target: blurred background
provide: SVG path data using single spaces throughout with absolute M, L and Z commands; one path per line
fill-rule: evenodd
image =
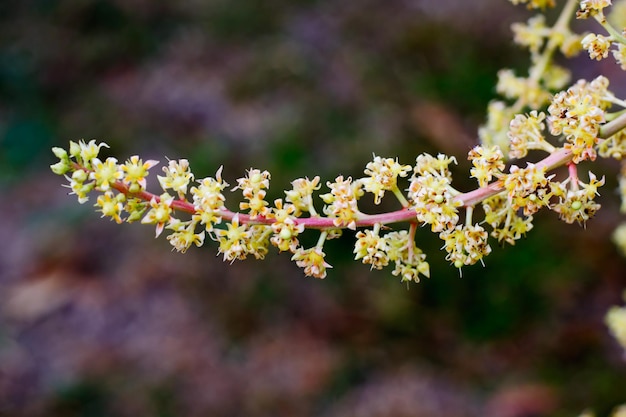
M 136 153 L 146 159 L 189 158 L 197 178 L 213 175 L 223 163 L 225 180 L 232 184 L 251 166 L 272 172 L 271 199 L 280 197 L 295 177 L 320 175 L 324 183 L 340 174 L 359 177 L 372 155 L 397 156 L 408 165 L 421 152 L 456 154 L 455 187 L 469 191 L 467 152 L 476 142 L 475 133 L 495 92 L 496 71 L 504 66 L 524 71 L 528 54 L 512 45 L 509 25 L 531 14 L 504 1 L 402 0 L 348 2 L 325 0 L 158 0 L 26 0 L 0 3 L 0 403 L 0 416 L 344 416 L 489 417 L 574 416 L 591 406 L 601 415 L 625 400 L 626 359 L 601 322 L 608 307 L 619 302 L 626 283 L 626 265 L 608 239 L 619 218 L 614 164 L 594 164 L 594 173 L 607 175 L 600 214 L 584 228 L 558 222 L 554 213 L 539 213 L 533 231 L 513 248 L 494 246 L 485 266 L 464 267 L 463 277 L 445 261 L 440 242 L 426 228 L 418 231 L 418 244 L 428 255 L 432 277 L 407 288 L 389 270 L 374 271 L 352 260 L 353 235 L 329 242 L 325 250 L 333 267 L 325 281 L 305 277 L 286 255 L 270 254 L 267 260 L 223 264 L 212 243 L 183 255 L 171 251 L 166 239 L 153 240 L 154 229 L 136 224 L 120 226 L 99 217 L 89 202 L 81 207 L 47 166 L 55 162 L 49 148 L 83 138 L 107 141 L 112 148 L 103 152 L 123 160 Z M 612 62 L 593 63 L 583 57 L 571 62 L 577 73 L 591 78 L 603 72 L 623 78 Z M 386 200 L 381 209 L 396 209 L 392 200 Z

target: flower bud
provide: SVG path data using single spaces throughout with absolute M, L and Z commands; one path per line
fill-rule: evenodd
M 72 179 L 76 181 L 81 183 L 87 180 L 88 178 L 88 173 L 81 169 L 78 170 L 74 171 L 72 175 Z
M 68 162 L 62 160 L 56 164 L 50 165 L 52 172 L 58 175 L 63 175 L 69 171 L 71 167 L 70 166 Z
M 69 161 L 69 158 L 66 150 L 62 148 L 58 147 L 53 147 L 52 150 L 53 154 L 62 161 Z
M 80 145 L 78 143 L 71 141 L 70 140 L 70 144 L 69 153 L 74 157 L 76 157 L 80 155 L 81 151 Z

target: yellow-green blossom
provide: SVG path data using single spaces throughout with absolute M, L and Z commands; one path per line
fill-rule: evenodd
M 604 58 L 608 57 L 610 47 L 612 43 L 610 37 L 606 37 L 601 35 L 590 33 L 583 38 L 581 42 L 583 48 L 587 50 L 591 59 L 600 60 Z
M 221 193 L 228 184 L 222 180 L 221 174 L 222 166 L 216 171 L 216 178 L 207 177 L 199 181 L 199 186 L 191 187 L 190 191 L 193 197 L 194 208 L 196 212 L 192 217 L 194 221 L 197 221 L 206 226 L 206 232 L 212 232 L 214 224 L 220 224 L 222 219 L 221 212 L 224 207 L 225 196 Z
M 117 158 L 109 157 L 103 162 L 97 158 L 93 158 L 92 162 L 93 170 L 90 175 L 90 178 L 95 180 L 95 186 L 101 191 L 106 191 L 110 189 L 112 183 L 114 183 L 123 177 L 123 173 L 117 163 Z
M 204 231 L 197 234 L 195 232 L 196 222 L 191 221 L 187 222 L 183 222 L 178 219 L 172 219 L 166 228 L 174 231 L 166 238 L 174 248 L 181 253 L 185 253 L 189 247 L 194 244 L 199 247 L 204 243 Z
M 164 191 L 170 189 L 178 193 L 180 199 L 184 200 L 188 185 L 195 178 L 189 167 L 189 163 L 187 159 L 181 159 L 177 161 L 173 160 L 169 161 L 168 166 L 163 167 L 163 172 L 167 175 L 163 176 L 157 176 L 159 182 Z
M 488 234 L 481 225 L 459 225 L 452 229 L 443 231 L 439 236 L 445 242 L 443 248 L 448 254 L 445 258 L 452 263 L 456 268 L 460 268 L 465 265 L 473 265 L 491 252 L 491 247 L 487 244 Z
M 314 191 L 320 190 L 320 176 L 316 176 L 311 180 L 304 178 L 295 179 L 292 183 L 292 190 L 285 191 L 286 197 L 286 201 L 292 203 L 296 209 L 294 213 L 295 216 L 299 216 L 303 212 L 310 212 L 312 216 L 317 214 L 314 208 L 312 196 Z
M 73 191 L 69 195 L 74 194 L 78 197 L 78 202 L 82 204 L 89 200 L 88 194 L 93 190 L 95 183 L 93 182 L 86 182 L 89 178 L 89 173 L 82 169 L 78 169 L 73 172 L 70 178 L 66 174 L 65 177 L 70 183 L 67 187 Z
M 520 4 L 527 4 L 528 9 L 542 9 L 542 10 L 548 7 L 554 7 L 555 5 L 555 1 L 553 0 L 509 0 L 511 3 L 515 5 Z
M 271 215 L 275 221 L 272 223 L 271 228 L 274 234 L 270 239 L 271 243 L 279 249 L 279 251 L 286 251 L 295 252 L 295 251 L 299 244 L 297 236 L 304 231 L 304 225 L 297 223 L 297 221 L 293 215 L 296 209 L 293 204 L 287 204 L 283 206 L 283 202 L 281 198 L 274 201 L 275 206 Z
M 394 262 L 395 267 L 392 273 L 395 276 L 400 276 L 402 282 L 420 282 L 420 275 L 430 277 L 429 263 L 425 261 L 426 255 L 416 246 L 411 234 L 404 230 L 387 233 L 384 236 L 386 243 L 386 251 L 390 262 Z
M 333 224 L 338 227 L 343 226 L 353 230 L 356 228 L 356 222 L 359 218 L 360 213 L 357 205 L 357 201 L 363 194 L 362 185 L 359 181 L 353 182 L 351 176 L 346 179 L 342 176 L 335 178 L 335 182 L 327 182 L 327 186 L 330 188 L 331 192 L 319 196 L 327 204 L 322 211 L 330 217 L 334 217 Z
M 472 163 L 473 167 L 470 171 L 470 175 L 478 180 L 480 186 L 483 187 L 487 185 L 494 177 L 498 178 L 502 175 L 502 171 L 505 167 L 503 154 L 498 146 L 487 147 L 481 146 L 475 146 L 468 154 L 468 158 Z
M 332 268 L 332 266 L 325 261 L 325 253 L 318 246 L 308 249 L 298 248 L 291 259 L 296 262 L 297 266 L 304 269 L 305 275 L 321 279 L 325 278 L 327 273 L 326 272 L 327 268 Z
M 98 196 L 96 206 L 100 208 L 99 210 L 102 214 L 102 217 L 110 217 L 119 224 L 123 222 L 121 215 L 124 209 L 124 204 L 125 198 L 124 194 L 115 194 L 111 191 L 106 191 L 103 195 Z
M 354 253 L 356 254 L 355 259 L 356 260 L 362 259 L 363 264 L 370 264 L 372 269 L 381 269 L 389 263 L 389 258 L 386 252 L 387 250 L 387 241 L 385 237 L 379 235 L 380 224 L 377 224 L 374 230 L 359 231 L 356 236 L 357 240 L 355 244 Z
M 370 177 L 360 179 L 364 189 L 368 192 L 374 194 L 374 203 L 379 204 L 386 190 L 387 191 L 397 191 L 397 180 L 398 176 L 402 177 L 406 177 L 412 168 L 408 165 L 402 165 L 398 163 L 397 159 L 389 158 L 384 158 L 374 155 L 374 161 L 368 163 L 364 172 Z
M 141 221 L 142 224 L 156 224 L 156 237 L 158 237 L 162 232 L 166 224 L 170 221 L 172 210 L 171 205 L 174 199 L 175 198 L 166 193 L 163 193 L 158 199 L 153 197 L 149 203 L 151 208 Z
M 252 251 L 249 246 L 251 235 L 246 224 L 240 225 L 238 216 L 236 215 L 231 222 L 226 224 L 227 229 L 214 229 L 213 233 L 214 233 L 219 244 L 219 252 L 223 254 L 224 260 L 232 262 L 237 259 L 241 260 L 246 259 L 247 255 Z
M 149 169 L 158 164 L 158 161 L 150 160 L 144 162 L 136 155 L 132 155 L 121 167 L 124 174 L 122 181 L 129 187 L 129 191 L 135 193 L 145 190 L 146 186 L 146 178 L 149 173 Z
M 91 161 L 98 156 L 100 149 L 103 147 L 110 148 L 106 143 L 97 143 L 96 140 L 90 140 L 87 144 L 84 140 L 80 140 L 77 142 L 70 141 L 70 155 L 76 158 L 78 162 L 86 168 L 91 168 Z
M 538 53 L 541 47 L 543 46 L 545 38 L 549 35 L 550 31 L 545 24 L 545 17 L 542 13 L 529 19 L 527 24 L 519 23 L 515 23 L 510 26 L 514 34 L 514 41 L 518 44 L 529 48 L 530 52 L 534 54 Z

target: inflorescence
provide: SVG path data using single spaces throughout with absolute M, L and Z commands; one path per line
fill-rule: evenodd
M 330 265 L 326 260 L 324 242 L 340 235 L 345 228 L 356 232 L 355 258 L 375 269 L 389 266 L 401 280 L 418 282 L 421 276 L 430 277 L 425 255 L 415 244 L 417 226 L 425 226 L 440 237 L 448 261 L 458 269 L 481 261 L 492 251 L 488 238 L 512 245 L 533 228 L 533 215 L 543 208 L 553 210 L 564 222 L 584 224 L 601 208 L 595 200 L 604 181 L 589 171 L 584 181 L 579 177 L 577 166 L 581 161 L 594 161 L 598 155 L 621 160 L 626 153 L 625 110 L 608 112 L 615 105 L 626 109 L 626 103 L 610 92 L 608 79 L 600 76 L 591 81 L 579 80 L 566 90 L 554 93 L 569 83 L 569 71 L 552 63 L 552 57 L 557 50 L 570 57 L 585 48 L 592 59 L 604 59 L 614 45 L 613 54 L 623 68 L 626 61 L 626 38 L 610 25 L 603 14 L 610 0 L 568 0 L 554 26 L 548 27 L 543 14 L 530 18 L 526 24 L 513 24 L 515 42 L 530 51 L 531 66 L 527 77 L 516 76 L 511 70 L 500 70 L 497 90 L 504 98 L 489 104 L 486 124 L 479 130 L 480 143 L 467 153 L 472 165 L 469 175 L 477 181 L 478 188 L 467 193 L 453 188 L 450 166 L 458 161 L 447 155 L 420 154 L 413 165 L 404 165 L 395 158 L 375 157 L 366 165 L 362 179 L 340 176 L 325 184 L 329 192 L 316 195 L 322 187 L 320 177 L 295 179 L 283 197 L 270 202 L 266 197 L 271 177 L 270 172 L 252 168 L 229 191 L 242 193 L 236 209 L 227 208 L 225 194 L 229 184 L 223 180 L 221 166 L 213 177 L 196 178 L 186 159 L 170 160 L 157 178 L 162 191 L 155 195 L 146 189 L 146 176 L 159 162 L 132 156 L 122 163 L 113 157 L 101 158 L 100 151 L 109 145 L 91 140 L 70 141 L 69 149 L 52 148 L 59 162 L 51 166 L 53 173 L 66 176 L 71 190 L 81 204 L 87 202 L 91 193 L 97 194 L 95 205 L 100 213 L 118 223 L 138 221 L 155 226 L 156 237 L 164 233 L 175 250 L 185 253 L 192 245 L 201 246 L 208 239 L 216 242 L 225 262 L 249 258 L 264 259 L 270 246 L 291 254 L 291 258 L 309 277 L 324 278 Z M 378 205 L 388 191 L 398 202 L 398 211 L 368 215 L 359 209 L 359 200 L 369 193 Z M 594 17 L 610 35 L 574 34 L 567 25 L 575 11 L 578 18 Z M 319 233 L 317 245 L 305 248 L 299 241 L 300 234 L 312 229 Z M 548 154 L 538 162 L 514 163 L 510 161 L 527 157 L 531 149 Z M 553 1 L 513 1 L 535 9 L 555 6 Z M 616 242 L 626 253 L 626 226 L 622 226 L 615 235 Z M 620 178 L 621 197 L 626 201 L 626 167 L 624 163 Z M 561 180 L 551 171 L 560 166 L 567 166 L 567 176 Z M 391 229 L 391 224 L 406 224 L 399 230 Z
M 571 82 L 569 71 L 552 62 L 557 51 L 570 58 L 585 49 L 592 60 L 602 60 L 612 54 L 618 65 L 626 71 L 626 28 L 618 31 L 604 13 L 611 0 L 566 0 L 555 24 L 549 27 L 543 13 L 512 25 L 515 43 L 529 50 L 531 63 L 527 76 L 520 76 L 507 69 L 499 71 L 496 90 L 503 98 L 489 103 L 486 123 L 478 131 L 480 143 L 467 153 L 472 166 L 469 175 L 477 181 L 477 189 L 465 193 L 453 188 L 450 166 L 458 161 L 452 156 L 421 154 L 412 165 L 404 165 L 396 159 L 376 156 L 366 165 L 363 178 L 339 176 L 325 184 L 329 191 L 319 195 L 322 186 L 320 177 L 295 179 L 282 198 L 268 202 L 271 173 L 252 168 L 228 191 L 242 193 L 236 208 L 228 208 L 225 194 L 230 184 L 223 180 L 221 166 L 213 177 L 196 178 L 186 159 L 170 160 L 157 178 L 162 191 L 156 195 L 147 190 L 146 177 L 159 162 L 132 156 L 122 163 L 113 157 L 101 158 L 100 151 L 109 146 L 94 140 L 70 142 L 69 149 L 52 148 L 59 161 L 50 167 L 54 173 L 64 176 L 81 204 L 89 201 L 89 194 L 96 194 L 95 205 L 100 213 L 118 223 L 139 221 L 154 226 L 157 237 L 164 233 L 175 250 L 185 253 L 192 245 L 201 246 L 208 239 L 216 242 L 225 261 L 231 262 L 252 257 L 263 260 L 272 245 L 280 252 L 287 252 L 308 277 L 325 278 L 329 265 L 323 245 L 349 228 L 355 235 L 354 257 L 373 269 L 392 268 L 392 273 L 406 283 L 431 275 L 425 254 L 415 244 L 416 229 L 423 226 L 439 236 L 448 261 L 456 268 L 473 265 L 491 253 L 490 238 L 512 245 L 533 228 L 533 216 L 541 209 L 553 210 L 563 222 L 585 224 L 601 207 L 595 200 L 606 180 L 589 171 L 581 180 L 577 164 L 601 157 L 622 161 L 619 179 L 622 212 L 626 212 L 626 102 L 609 91 L 609 80 L 602 75 L 591 81 L 580 80 L 563 90 Z M 618 342 L 626 349 L 626 307 L 612 307 L 605 321 Z M 366 215 L 358 203 L 368 193 L 377 206 L 387 194 L 397 199 L 397 211 Z M 573 33 L 568 25 L 574 15 L 579 19 L 594 18 L 607 33 Z M 524 4 L 530 9 L 554 8 L 556 0 L 509 0 L 514 4 Z M 626 222 L 617 228 L 612 238 L 626 256 Z M 316 245 L 305 248 L 298 238 L 308 230 L 319 233 Z M 542 160 L 517 162 L 531 151 L 546 153 Z M 613 417 L 626 416 L 626 405 L 614 410 Z M 565 176 L 552 172 L 559 167 L 567 167 Z

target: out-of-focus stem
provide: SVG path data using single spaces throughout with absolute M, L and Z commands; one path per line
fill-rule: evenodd
M 600 128 L 599 137 L 604 139 L 608 138 L 626 127 L 626 113 L 623 113 L 613 120 L 611 122 L 607 123 Z

